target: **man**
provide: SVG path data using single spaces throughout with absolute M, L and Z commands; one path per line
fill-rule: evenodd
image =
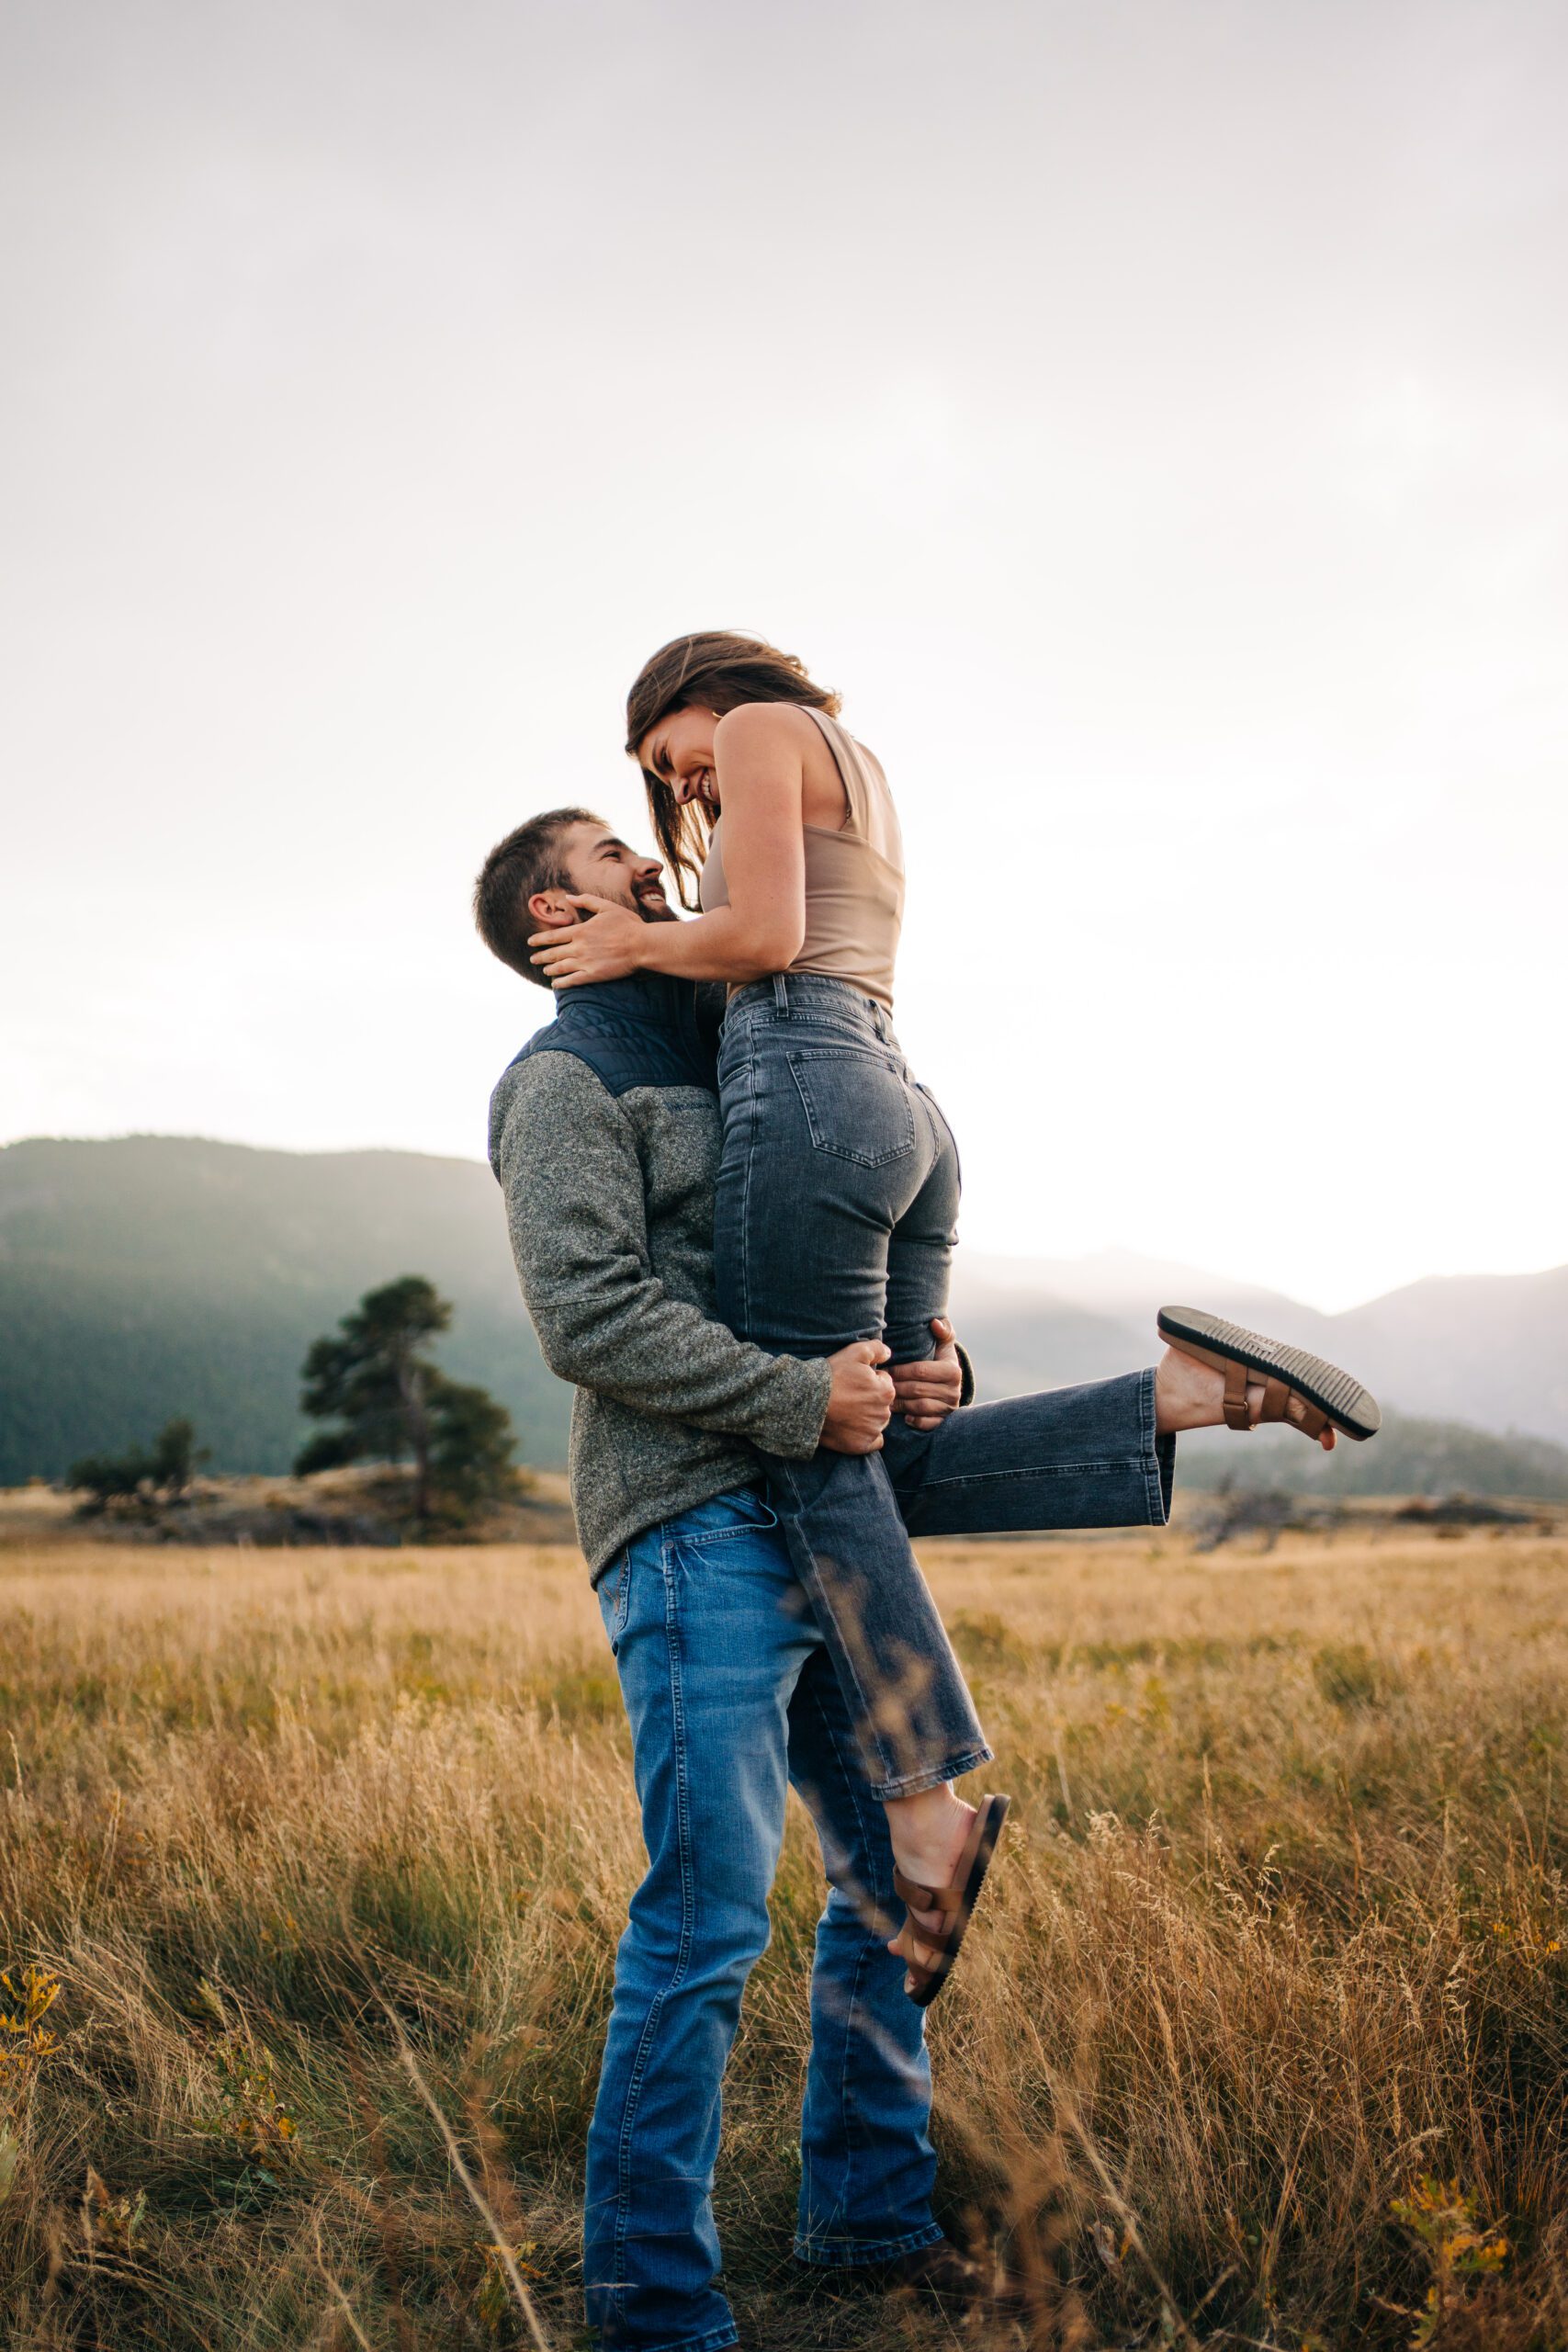
M 767 1905 L 792 1781 L 814 1815 L 830 1888 L 816 1943 L 796 2256 L 810 2268 L 973 2299 L 982 2281 L 933 2222 L 929 2075 L 922 2020 L 884 1942 L 899 1917 L 882 1808 L 869 1800 L 839 1687 L 766 1498 L 758 1452 L 805 1461 L 820 1446 L 884 1454 L 911 1534 L 1166 1522 L 1177 1429 L 1219 1419 L 1220 1376 L 1179 1355 L 1153 1372 L 963 1411 L 969 1383 L 945 1324 L 936 1359 L 884 1372 L 880 1345 L 863 1341 L 823 1362 L 769 1356 L 713 1317 L 712 1205 L 720 1140 L 712 1050 L 723 996 L 647 973 L 570 991 L 503 1075 L 491 1100 L 491 1144 L 523 1291 L 547 1362 L 575 1387 L 570 1464 L 574 1510 L 627 1706 L 649 1863 L 619 1948 L 613 2008 L 588 2153 L 584 2271 L 590 2317 L 604 2344 L 651 2352 L 717 2352 L 739 2340 L 723 2294 L 710 2198 L 724 2073 L 746 1976 L 768 1939 Z M 637 855 L 588 810 L 568 807 L 532 819 L 492 850 L 476 886 L 476 922 L 493 953 L 530 980 L 529 934 L 576 919 L 573 893 L 615 899 L 651 922 L 673 920 L 656 860 Z

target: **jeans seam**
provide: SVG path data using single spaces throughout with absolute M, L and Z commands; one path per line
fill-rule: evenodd
M 756 1147 L 756 1121 L 753 1085 L 755 1056 L 753 1052 L 745 1070 L 746 1082 L 744 1112 L 747 1127 L 739 1233 L 739 1279 L 738 1283 L 740 1329 L 749 1329 L 750 1326 L 750 1193 Z
M 777 1523 L 776 1519 L 748 1523 L 731 1528 L 711 1530 L 699 1534 L 686 1534 L 682 1537 L 682 1547 L 688 1549 L 705 1549 L 716 1544 L 732 1541 L 748 1535 L 765 1534 L 773 1532 Z
M 875 1801 L 853 1758 L 843 1755 L 835 1737 L 833 1723 L 817 1690 L 807 1693 L 825 1747 L 837 1759 L 843 1790 L 849 1801 L 867 1880 L 862 1884 L 853 1852 L 845 1855 L 844 1867 L 852 1884 L 880 1919 L 886 1912 L 886 1900 L 879 1883 L 875 1857 L 886 1836 L 886 1822 L 868 1817 L 867 1807 Z M 853 2210 L 853 2161 L 858 2143 L 850 2110 L 852 2060 L 863 2052 L 864 2041 L 858 2019 L 866 1973 L 881 1955 L 882 1928 L 869 1929 L 858 1951 L 847 2001 L 835 2021 L 840 2033 L 839 2124 L 843 2169 L 837 2206 L 846 2218 Z M 850 2261 L 884 2259 L 939 2241 L 944 2233 L 932 2222 L 919 2230 L 879 2243 L 872 2252 L 847 2256 Z M 847 2257 L 813 2254 L 803 2257 L 832 2266 Z M 797 2227 L 795 2244 L 797 2254 L 808 2242 Z M 828 1899 L 829 1905 L 839 1889 L 830 1880 Z M 893 1897 L 890 1880 L 886 1895 Z
M 632 1562 L 630 1544 L 622 1551 L 611 1624 L 610 1634 L 613 1656 L 617 1653 L 620 1642 L 624 1639 L 629 1616 Z
M 631 2146 L 641 2088 L 664 2006 L 682 1982 L 689 1963 L 694 1931 L 694 1892 L 691 1864 L 688 1761 L 682 1693 L 676 1599 L 668 1530 L 660 1529 L 660 1558 L 665 1594 L 665 1634 L 671 1699 L 671 1740 L 676 1792 L 677 1851 L 682 1895 L 682 1931 L 676 1960 L 667 1985 L 653 1997 L 630 2075 L 622 2122 L 617 2168 L 618 2208 L 615 2245 L 614 2284 L 619 2290 L 626 2283 L 626 2245 L 631 2209 Z
M 861 1024 L 852 1008 L 833 1007 L 815 1012 L 792 1007 L 783 1012 L 773 1003 L 759 1001 L 726 1017 L 737 1035 L 746 1028 L 788 1023 L 791 1027 L 840 1025 L 859 1031 Z M 881 1043 L 887 1043 L 867 1020 L 864 1025 Z
M 885 1770 L 890 1758 L 878 1731 L 874 1730 L 875 1714 L 851 1653 L 840 1639 L 835 1644 L 838 1626 L 831 1609 L 825 1605 L 818 1611 L 810 1586 L 801 1582 L 812 1605 L 830 1658 L 841 1683 L 847 1679 L 854 1698 L 857 1722 L 874 1742 L 877 1765 Z M 793 1510 L 781 1516 L 790 1519 L 802 1546 L 815 1562 L 815 1550 L 799 1523 L 802 1509 L 798 1488 L 790 1469 L 782 1460 L 770 1464 L 770 1477 L 776 1476 L 788 1489 Z M 886 1784 L 880 1780 L 873 1784 L 877 1789 Z
M 840 2130 L 843 2158 L 842 2208 L 847 2211 L 852 2209 L 853 2167 L 855 2144 L 851 2126 L 850 2083 L 852 2054 L 856 2047 L 856 2014 L 867 1947 L 863 1945 L 857 1958 L 840 2025 L 842 2058 L 840 2067 Z M 863 1784 L 845 1774 L 846 1785 L 851 1789 L 854 1818 L 863 1850 L 869 1855 L 873 1848 L 862 1809 Z M 818 1692 L 812 1691 L 812 1702 L 831 1746 L 830 1731 Z M 829 1903 L 833 1893 L 829 1885 Z
M 994 1471 L 968 1473 L 946 1477 L 928 1477 L 904 1487 L 894 1482 L 896 1494 L 911 1498 L 941 1488 L 959 1488 L 1001 1483 L 1018 1483 L 1029 1480 L 1120 1476 L 1132 1469 L 1147 1477 L 1150 1456 L 1141 1453 L 1135 1456 L 1033 1465 L 1024 1464 Z
M 844 2152 L 844 2204 L 847 2211 L 852 2206 L 853 2164 L 856 2143 L 852 2132 L 849 2106 L 851 2067 L 847 2058 L 840 2074 L 840 2129 Z M 873 1956 L 869 1939 L 858 1954 L 849 1996 L 845 2023 L 846 2051 L 858 2051 L 859 2041 L 856 2020 L 865 1971 Z M 862 1806 L 871 1792 L 863 1782 L 852 1782 L 854 1816 L 863 1850 L 869 1855 L 874 1849 Z M 872 1889 L 872 1893 L 880 1909 L 880 1899 Z
M 913 1092 L 919 1098 L 926 1125 L 934 1153 L 939 1157 L 942 1148 L 942 1136 L 938 1133 L 933 1114 L 938 1113 L 938 1107 L 925 1087 L 918 1080 L 910 1080 Z

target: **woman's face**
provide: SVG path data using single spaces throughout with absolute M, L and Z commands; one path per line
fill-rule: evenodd
M 670 713 L 651 728 L 637 746 L 638 763 L 670 784 L 680 805 L 697 802 L 716 816 L 720 807 L 715 763 L 714 736 L 718 718 L 710 708 L 688 707 Z

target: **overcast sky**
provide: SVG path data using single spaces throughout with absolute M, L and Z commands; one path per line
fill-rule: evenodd
M 470 931 L 467 892 L 489 843 L 538 806 L 583 799 L 646 840 L 639 787 L 619 750 L 626 685 L 653 645 L 690 627 L 753 628 L 805 657 L 886 765 L 905 819 L 910 888 L 897 1025 L 961 1136 L 972 1247 L 1062 1257 L 1115 1241 L 1344 1304 L 1427 1272 L 1529 1269 L 1568 1259 L 1563 1094 L 1568 379 L 1564 277 L 1568 12 L 1555 0 L 967 0 L 961 6 L 499 0 L 10 0 L 4 13 L 4 852 L 2 1135 L 191 1132 L 308 1149 L 380 1145 L 482 1157 L 489 1087 L 550 1001 L 490 961 Z

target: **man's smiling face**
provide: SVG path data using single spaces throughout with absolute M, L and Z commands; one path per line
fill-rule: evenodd
M 560 863 L 572 893 L 592 894 L 622 905 L 647 922 L 677 921 L 661 885 L 662 865 L 657 857 L 635 852 L 617 836 L 598 823 L 580 822 L 570 827 L 558 841 Z M 567 907 L 557 892 L 537 893 L 529 902 L 530 910 L 559 925 L 582 920 L 580 911 Z

